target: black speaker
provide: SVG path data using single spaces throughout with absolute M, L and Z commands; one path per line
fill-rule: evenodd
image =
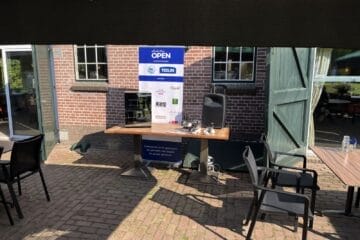
M 208 127 L 212 126 L 215 128 L 223 128 L 225 124 L 226 101 L 226 98 L 224 94 L 209 93 L 211 94 L 205 94 L 204 99 L 202 117 L 202 126 L 204 127 Z

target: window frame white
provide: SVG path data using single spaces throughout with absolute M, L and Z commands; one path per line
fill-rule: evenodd
M 252 47 L 253 51 L 253 57 L 252 61 L 243 61 L 241 60 L 243 47 L 241 46 L 236 46 L 240 48 L 239 57 L 239 61 L 229 61 L 228 56 L 229 52 L 229 48 L 234 46 L 213 46 L 212 49 L 212 83 L 219 83 L 223 84 L 230 83 L 254 83 L 255 81 L 256 65 L 256 59 L 257 49 L 256 47 Z M 253 67 L 252 68 L 252 73 L 251 71 L 252 78 L 251 80 L 247 79 L 241 79 L 241 68 L 243 63 L 251 63 Z M 237 79 L 231 79 L 227 78 L 228 71 L 228 65 L 230 64 L 239 64 L 239 78 Z M 215 59 L 215 55 L 216 47 L 225 47 L 226 49 L 226 61 L 216 61 Z M 225 79 L 219 79 L 215 78 L 216 74 L 215 73 L 215 64 L 225 64 Z
M 360 83 L 360 75 L 351 75 L 347 76 L 341 75 L 317 75 L 315 71 L 313 80 L 314 82 L 333 83 Z M 317 50 L 316 53 L 314 54 L 317 54 Z
M 89 45 L 86 44 L 82 45 L 74 45 L 75 71 L 76 81 L 79 82 L 107 82 L 108 80 L 108 64 L 107 53 L 107 49 L 106 45 L 97 45 L 99 44 Z M 88 62 L 87 59 L 87 51 L 85 51 L 89 48 L 94 48 L 95 50 L 95 62 Z M 98 49 L 100 48 L 104 48 L 106 55 L 106 62 L 99 62 L 98 59 Z M 101 65 L 105 65 L 107 74 L 106 78 L 99 78 L 99 73 L 98 66 Z M 88 65 L 95 65 L 96 67 L 96 78 L 90 78 L 89 76 Z M 84 50 L 84 62 L 79 63 L 78 58 L 78 48 L 83 48 Z M 79 65 L 85 65 L 85 78 L 80 78 L 79 75 Z

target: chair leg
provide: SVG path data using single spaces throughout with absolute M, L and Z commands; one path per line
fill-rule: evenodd
M 311 203 L 310 208 L 313 215 L 314 217 L 315 211 L 315 206 L 316 194 L 316 190 L 314 189 L 312 190 Z M 309 229 L 312 229 L 313 227 L 313 223 L 314 219 L 312 217 L 309 222 Z
M 355 207 L 358 208 L 359 208 L 360 198 L 360 187 L 358 187 L 357 195 L 356 196 Z
M 47 187 L 45 183 L 45 181 L 41 168 L 39 168 L 39 172 L 41 179 L 44 190 L 46 195 L 47 201 L 50 201 L 50 197 L 48 192 Z
M 251 237 L 256 221 L 260 206 L 260 203 L 257 207 L 255 204 L 255 210 L 253 214 L 251 222 L 247 235 L 246 239 L 249 240 L 251 239 Z
M 300 239 L 305 240 L 307 239 L 307 237 L 308 224 L 309 218 L 309 214 L 307 210 L 305 209 L 303 219 L 304 220 L 303 223 L 304 221 L 303 227 L 302 238 Z M 309 207 L 305 205 L 306 208 L 307 208 Z
M 20 178 L 21 177 L 17 176 L 17 180 L 18 190 L 19 195 L 22 195 L 21 187 Z
M 297 232 L 298 228 L 298 218 L 297 214 L 294 218 L 294 232 Z
M 253 211 L 255 200 L 254 198 L 251 203 L 250 207 L 245 220 L 244 226 L 248 225 L 249 222 Z
M 303 222 L 303 229 L 302 236 L 302 240 L 306 240 L 307 238 L 308 222 L 308 218 L 309 218 L 307 214 L 306 215 L 305 217 L 304 215 Z
M 2 191 L 1 186 L 0 189 L 0 193 L 1 201 L 3 202 L 7 215 L 11 225 L 14 225 L 14 223 L 9 209 L 6 202 L 5 197 Z
M 18 202 L 16 195 L 12 186 L 12 183 L 8 182 L 7 184 L 8 188 L 9 191 L 14 205 L 17 212 L 19 218 L 22 219 L 24 217 Z

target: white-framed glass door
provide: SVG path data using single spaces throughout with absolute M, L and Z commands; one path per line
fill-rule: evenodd
M 40 133 L 39 127 L 37 101 L 33 59 L 31 45 L 9 45 L 7 46 L 0 46 L 1 54 L 1 73 L 0 100 L 1 100 L 0 104 L 3 114 L 0 113 L 0 117 L 4 117 L 0 120 L 1 126 L 0 131 L 0 137 L 4 138 L 6 136 L 11 139 L 20 139 Z M 6 125 L 7 123 L 8 131 L 6 131 Z

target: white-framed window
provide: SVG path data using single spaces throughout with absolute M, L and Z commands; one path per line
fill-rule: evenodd
M 213 83 L 234 83 L 249 82 L 253 82 L 255 78 L 255 62 L 256 48 L 252 47 L 233 47 L 217 46 L 213 48 Z
M 107 58 L 106 47 L 103 45 L 74 45 L 75 58 L 76 78 L 77 81 L 106 81 L 108 78 L 107 62 Z
M 335 48 L 331 49 L 331 53 L 326 57 L 325 61 L 321 60 L 317 67 L 314 80 L 316 81 L 331 82 L 360 82 L 360 49 L 351 49 Z M 321 55 L 323 50 L 322 48 L 317 49 L 317 57 L 325 57 Z M 326 62 L 327 72 L 322 71 L 321 66 L 322 68 L 322 62 Z

